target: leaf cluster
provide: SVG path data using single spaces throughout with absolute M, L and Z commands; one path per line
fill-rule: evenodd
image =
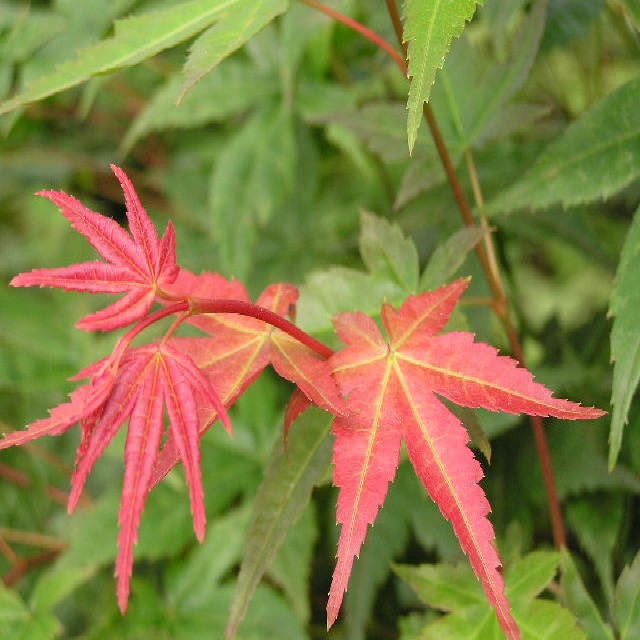
M 66 0 L 24 4 L 0 2 L 0 267 L 3 281 L 85 290 L 95 297 L 47 290 L 0 290 L 0 426 L 7 446 L 43 432 L 67 434 L 3 452 L 0 464 L 1 638 L 153 637 L 324 638 L 326 596 L 339 552 L 331 596 L 332 618 L 350 580 L 332 638 L 499 638 L 513 618 L 525 638 L 632 638 L 639 634 L 637 515 L 640 466 L 636 388 L 640 379 L 638 334 L 638 46 L 640 15 L 636 0 L 405 2 L 401 13 L 409 72 L 408 81 L 384 52 L 303 2 L 234 0 L 164 2 L 96 0 L 82 8 Z M 511 351 L 506 333 L 487 303 L 493 293 L 472 251 L 491 239 L 529 368 L 559 395 L 611 410 L 611 417 L 577 424 L 544 423 L 567 530 L 568 553 L 551 553 L 546 491 L 529 426 L 514 413 L 532 408 L 490 394 L 488 379 L 510 385 L 521 374 L 481 341 Z M 466 195 L 475 197 L 476 226 L 461 229 L 438 154 L 421 119 L 425 101 L 433 111 Z M 431 291 L 463 293 L 442 335 L 419 333 L 406 349 L 399 330 Z M 252 304 L 289 320 L 329 350 L 322 356 L 256 317 L 194 311 L 205 298 Z M 384 3 L 329 3 L 392 42 L 396 37 Z M 122 172 L 125 204 L 107 165 L 125 165 L 154 223 L 139 217 L 143 206 Z M 432 458 L 446 467 L 447 491 L 423 464 Z M 229 407 L 234 438 L 210 424 Z M 423 437 L 433 425 L 448 425 L 440 445 Z M 127 616 L 117 611 L 126 602 L 135 536 L 135 567 Z M 65 381 L 80 370 L 89 381 L 75 390 Z M 459 385 L 432 367 L 457 371 Z M 68 222 L 101 254 L 100 263 Z M 119 573 L 118 603 L 112 577 L 114 563 Z M 126 296 L 107 307 L 105 293 Z M 72 519 L 60 514 L 71 496 Z M 496 545 L 505 570 L 497 573 Z M 187 472 L 169 470 L 181 459 Z M 86 331 L 70 331 L 79 318 Z M 79 446 L 76 471 L 69 466 Z

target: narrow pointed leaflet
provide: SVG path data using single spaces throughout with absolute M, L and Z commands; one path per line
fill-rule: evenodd
M 525 369 L 487 345 L 474 342 L 472 334 L 461 332 L 439 335 L 469 281 L 459 280 L 448 286 L 409 298 L 398 312 L 385 303 L 381 317 L 389 339 L 385 339 L 372 319 L 361 313 L 344 313 L 335 318 L 336 331 L 346 347 L 330 359 L 338 387 L 348 399 L 349 415 L 336 418 L 333 429 L 336 437 L 334 452 L 334 482 L 339 488 L 337 522 L 342 525 L 336 564 L 327 607 L 328 627 L 334 623 L 339 611 L 355 557 L 359 554 L 369 525 L 373 524 L 396 472 L 403 439 L 418 477 L 452 526 L 509 640 L 520 638 L 520 632 L 512 616 L 499 570 L 500 562 L 493 544 L 494 532 L 487 515 L 491 507 L 478 483 L 484 474 L 467 445 L 469 436 L 460 422 L 438 398 L 438 394 L 463 406 L 570 419 L 594 419 L 604 414 L 599 410 L 556 398 Z
M 124 297 L 107 307 L 80 320 L 77 325 L 81 329 L 107 331 L 126 326 L 144 317 L 153 305 L 157 290 L 172 283 L 178 275 L 175 250 L 175 230 L 170 222 L 163 238 L 159 239 L 152 223 L 141 204 L 129 179 L 120 168 L 111 166 L 122 186 L 125 196 L 130 235 L 114 220 L 90 210 L 73 197 L 59 191 L 43 191 L 38 194 L 50 200 L 58 206 L 61 212 L 71 223 L 74 229 L 83 235 L 106 262 L 96 261 L 72 265 L 67 267 L 38 269 L 17 276 L 10 282 L 14 286 L 46 286 L 93 293 L 127 293 Z

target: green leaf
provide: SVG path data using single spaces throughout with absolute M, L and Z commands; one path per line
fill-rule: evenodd
M 447 60 L 447 64 L 441 72 L 432 97 L 434 109 L 441 124 L 445 117 L 453 121 L 450 127 L 458 134 L 457 146 L 463 149 L 475 146 L 491 138 L 504 137 L 519 127 L 526 126 L 531 117 L 538 117 L 542 112 L 538 105 L 508 104 L 510 100 L 527 79 L 537 54 L 545 23 L 548 0 L 537 0 L 513 39 L 514 44 L 509 58 L 504 62 L 488 65 L 476 46 L 463 39 L 456 43 Z
M 48 73 L 29 84 L 22 93 L 0 104 L 0 114 L 6 113 L 20 106 L 36 101 L 80 84 L 98 74 L 103 74 L 136 64 L 193 36 L 209 26 L 237 4 L 240 0 L 191 0 L 159 10 L 115 21 L 115 35 L 77 52 L 77 58 L 61 64 Z
M 30 606 L 35 611 L 49 612 L 80 585 L 87 581 L 95 572 L 95 568 L 90 566 L 84 567 L 64 567 L 64 565 L 55 565 L 38 580 L 30 599 Z
M 299 520 L 290 528 L 277 556 L 267 572 L 268 576 L 281 587 L 299 618 L 305 622 L 309 621 L 310 611 L 309 603 L 310 597 L 309 588 L 311 577 L 313 550 L 318 534 L 314 504 L 310 502 L 307 509 L 303 512 Z
M 405 236 L 399 225 L 362 210 L 361 216 L 360 253 L 370 273 L 396 283 L 408 294 L 416 293 L 419 267 L 417 251 L 414 242 Z
M 481 588 L 471 569 L 466 564 L 454 565 L 439 564 L 441 565 L 422 565 L 417 567 L 400 565 L 394 566 L 394 571 L 411 586 L 420 600 L 428 606 L 446 611 L 457 611 L 485 603 L 485 598 Z
M 341 267 L 333 267 L 326 270 L 313 273 L 307 276 L 300 290 L 300 297 L 297 307 L 297 322 L 305 331 L 322 335 L 323 339 L 331 340 L 335 335 L 331 319 L 335 314 L 356 309 L 373 316 L 379 313 L 381 301 L 386 300 L 392 304 L 399 304 L 406 298 L 406 294 L 400 286 L 394 282 L 358 270 Z
M 421 276 L 419 286 L 420 291 L 430 290 L 443 285 L 453 277 L 464 262 L 469 253 L 483 237 L 486 231 L 478 227 L 466 227 L 456 232 L 434 251 Z
M 272 561 L 285 538 L 288 530 L 298 518 L 307 505 L 313 488 L 325 473 L 331 459 L 332 443 L 329 434 L 332 417 L 318 409 L 310 408 L 293 424 L 288 441 L 288 450 L 284 449 L 282 441 L 277 442 L 267 468 L 264 481 L 254 502 L 254 514 L 247 537 L 247 544 L 230 611 L 225 638 L 234 638 L 258 583 Z
M 266 107 L 252 116 L 221 152 L 217 160 L 210 182 L 210 205 L 213 215 L 213 225 L 223 267 L 229 276 L 245 279 L 252 266 L 252 252 L 261 226 L 265 224 L 274 212 L 292 193 L 294 186 L 297 150 L 291 115 L 279 107 Z
M 540 600 L 535 600 L 514 608 L 514 616 L 521 629 L 523 640 L 588 640 L 584 631 L 577 626 L 576 619 L 571 613 L 556 602 Z
M 561 560 L 561 553 L 549 551 L 535 551 L 518 560 L 507 572 L 507 584 L 506 593 L 511 601 L 535 598 L 551 582 L 557 571 Z
M 611 628 L 602 619 L 600 612 L 586 589 L 576 566 L 569 552 L 565 549 L 562 554 L 562 575 L 560 584 L 564 603 L 576 616 L 581 627 L 587 633 L 589 640 L 615 640 Z
M 609 469 L 614 469 L 621 446 L 624 427 L 628 420 L 629 409 L 640 378 L 640 289 L 637 284 L 640 280 L 640 208 L 638 208 L 628 232 L 617 271 L 608 314 L 614 318 L 611 334 L 611 358 L 614 364 L 611 401 L 613 408 L 610 431 Z
M 34 613 L 26 605 L 17 592 L 7 587 L 0 580 L 0 640 L 49 640 L 57 637 L 61 629 L 61 625 L 55 616 L 45 611 Z
M 408 0 L 405 8 L 406 18 L 403 38 L 408 45 L 409 75 L 411 79 L 407 106 L 408 112 L 408 140 L 410 153 L 413 149 L 422 117 L 423 104 L 429 100 L 430 91 L 435 79 L 436 70 L 442 67 L 452 39 L 462 33 L 466 22 L 473 17 L 478 0 L 458 0 L 454 2 L 443 0 Z
M 636 78 L 623 85 L 601 100 L 591 109 L 567 128 L 561 136 L 545 149 L 523 178 L 487 205 L 488 212 L 498 213 L 522 209 L 541 209 L 560 202 L 565 207 L 608 197 L 623 188 L 640 175 L 640 111 L 637 107 L 640 97 L 640 78 Z
M 212 592 L 218 585 L 225 573 L 241 558 L 246 531 L 249 521 L 249 511 L 244 507 L 227 514 L 208 525 L 206 539 L 203 545 L 196 547 L 189 555 L 185 562 L 180 564 L 175 573 L 175 578 L 171 583 L 167 596 L 173 608 L 184 613 L 206 607 L 212 596 Z
M 621 575 L 616 586 L 614 602 L 614 608 L 616 624 L 620 634 L 620 640 L 630 640 L 640 637 L 640 551 L 630 566 L 626 566 Z
M 477 582 L 468 566 L 425 565 L 418 567 L 400 567 L 395 570 L 414 588 L 421 600 L 430 606 L 451 612 L 424 627 L 415 640 L 503 640 L 504 634 L 498 624 L 495 614 L 484 599 Z M 584 632 L 579 628 L 570 612 L 554 602 L 535 598 L 553 579 L 561 559 L 561 553 L 537 551 L 532 553 L 517 561 L 506 573 L 506 590 L 511 601 L 513 614 L 522 632 L 522 640 L 587 640 Z
M 224 13 L 219 22 L 200 35 L 193 44 L 183 70 L 185 77 L 181 92 L 181 98 L 205 75 L 211 71 L 227 57 L 242 46 L 252 37 L 279 15 L 283 13 L 288 7 L 288 0 L 237 0 L 232 8 Z

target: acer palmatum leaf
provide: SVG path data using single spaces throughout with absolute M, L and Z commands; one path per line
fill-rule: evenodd
M 164 428 L 165 405 L 169 421 L 169 435 L 176 448 L 177 456 L 183 461 L 189 487 L 195 534 L 201 542 L 204 538 L 206 522 L 201 474 L 199 445 L 200 429 L 199 406 L 209 407 L 216 420 L 219 415 L 229 430 L 230 424 L 226 410 L 211 383 L 188 355 L 165 343 L 127 349 L 128 341 L 123 338 L 117 345 L 112 355 L 84 369 L 77 377 L 89 377 L 91 381 L 72 392 L 70 401 L 50 410 L 50 417 L 36 422 L 23 431 L 13 432 L 0 441 L 0 449 L 22 444 L 45 435 L 59 435 L 78 422 L 82 427 L 82 438 L 78 450 L 67 511 L 72 512 L 78 503 L 88 476 L 96 462 L 124 424 L 129 421 L 125 457 L 125 474 L 119 519 L 120 523 L 119 548 L 116 572 L 118 577 L 118 601 L 122 611 L 126 611 L 133 558 L 133 551 L 141 515 L 150 486 Z
M 461 332 L 439 335 L 469 281 L 460 280 L 438 290 L 409 298 L 398 312 L 385 303 L 381 316 L 389 338 L 385 340 L 374 321 L 363 313 L 340 314 L 335 321 L 336 331 L 346 347 L 331 358 L 331 365 L 342 394 L 348 398 L 349 415 L 338 417 L 334 423 L 334 482 L 339 488 L 337 522 L 342 525 L 336 564 L 327 607 L 328 626 L 332 625 L 338 614 L 355 558 L 359 553 L 369 526 L 374 522 L 396 472 L 401 443 L 404 439 L 417 474 L 445 517 L 450 520 L 461 545 L 468 557 L 509 640 L 521 637 L 504 592 L 498 556 L 493 546 L 494 532 L 488 519 L 489 505 L 478 483 L 482 476 L 482 469 L 467 446 L 468 436 L 460 421 L 436 398 L 436 393 L 463 405 L 494 410 L 575 419 L 597 418 L 605 412 L 554 398 L 548 388 L 533 381 L 533 376 L 510 358 L 499 356 L 494 348 L 473 341 L 472 334 Z
M 84 318 L 77 323 L 78 327 L 87 330 L 111 330 L 123 327 L 144 317 L 154 303 L 157 290 L 172 283 L 178 275 L 175 250 L 175 232 L 170 222 L 162 240 L 158 239 L 154 226 L 142 207 L 131 182 L 122 170 L 112 165 L 113 170 L 122 185 L 127 205 L 127 215 L 131 236 L 113 220 L 87 208 L 75 198 L 62 192 L 52 191 L 43 191 L 38 194 L 52 201 L 72 224 L 73 228 L 83 235 L 106 262 L 94 261 L 59 268 L 39 269 L 16 276 L 10 283 L 14 286 L 45 286 L 94 293 L 127 293 L 124 297 L 102 310 Z
M 346 407 L 334 380 L 327 360 L 296 340 L 262 320 L 235 314 L 215 313 L 195 316 L 187 321 L 212 336 L 204 338 L 177 338 L 171 341 L 180 352 L 188 354 L 219 394 L 224 406 L 229 407 L 253 382 L 270 362 L 281 376 L 297 385 L 311 403 L 337 415 L 346 414 Z M 223 294 L 234 299 L 249 302 L 249 295 L 238 281 L 228 281 L 216 274 L 204 274 L 197 276 L 181 270 L 178 280 L 186 285 L 192 294 L 207 297 Z M 289 284 L 274 284 L 266 288 L 257 301 L 257 305 L 283 316 L 289 314 L 298 297 L 297 288 Z M 177 449 L 171 436 L 160 454 L 151 486 L 155 486 L 179 461 Z M 216 407 L 199 407 L 201 436 L 217 418 Z

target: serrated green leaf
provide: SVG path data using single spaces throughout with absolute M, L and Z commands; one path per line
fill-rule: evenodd
M 465 27 L 465 23 L 473 17 L 478 0 L 459 0 L 452 2 L 445 0 L 408 0 L 405 9 L 406 18 L 403 38 L 408 45 L 408 54 L 409 64 L 408 73 L 411 78 L 407 105 L 408 115 L 408 140 L 410 153 L 413 150 L 422 116 L 423 104 L 428 101 L 437 69 L 442 67 L 452 39 L 460 35 Z
M 614 469 L 621 446 L 624 427 L 628 420 L 629 409 L 640 379 L 640 289 L 637 284 L 640 280 L 640 207 L 635 212 L 633 221 L 627 234 L 617 271 L 608 314 L 614 318 L 611 334 L 611 359 L 614 363 L 611 402 L 613 406 L 609 439 L 609 468 Z
M 630 566 L 625 567 L 616 585 L 614 601 L 614 608 L 616 625 L 620 634 L 620 640 L 632 640 L 640 636 L 640 551 Z
M 425 268 L 420 279 L 419 286 L 420 291 L 430 290 L 443 285 L 454 275 L 462 265 L 469 253 L 483 237 L 486 232 L 478 227 L 465 227 L 457 232 L 436 248 Z
M 183 70 L 185 78 L 181 91 L 181 98 L 204 76 L 211 71 L 227 57 L 242 46 L 252 37 L 279 15 L 283 13 L 288 7 L 288 0 L 237 0 L 232 8 L 224 13 L 219 22 L 200 35 L 193 44 Z
M 431 606 L 452 612 L 424 626 L 416 640 L 457 640 L 463 639 L 486 640 L 502 640 L 505 634 L 500 628 L 495 614 L 484 599 L 476 581 L 467 566 L 449 567 L 442 565 L 424 565 L 420 567 L 400 567 L 397 571 L 401 577 L 407 580 L 423 601 Z M 521 630 L 523 640 L 587 640 L 584 632 L 578 627 L 572 614 L 557 603 L 533 598 L 552 580 L 562 556 L 555 552 L 534 552 L 521 559 L 506 572 L 506 589 L 512 604 L 512 612 Z
M 522 640 L 587 640 L 586 634 L 577 625 L 576 619 L 571 613 L 556 602 L 540 600 L 535 600 L 514 608 L 514 615 L 522 632 Z
M 637 107 L 640 97 L 640 78 L 635 78 L 620 87 L 604 98 L 565 130 L 563 134 L 543 151 L 533 166 L 520 181 L 510 187 L 487 206 L 488 213 L 499 213 L 522 209 L 541 209 L 557 203 L 568 206 L 606 198 L 623 188 L 640 175 L 640 111 Z
M 514 609 L 514 614 L 522 633 L 522 640 L 586 640 L 585 634 L 578 628 L 572 615 L 555 602 L 537 600 L 530 602 L 520 602 Z M 500 628 L 495 617 L 488 608 L 472 607 L 449 615 L 427 626 L 415 640 L 487 640 L 503 640 L 505 634 Z
M 615 640 L 610 626 L 604 622 L 599 611 L 585 587 L 575 564 L 568 550 L 563 550 L 562 555 L 562 575 L 560 584 L 564 603 L 576 616 L 579 624 L 586 633 L 590 640 Z
M 22 93 L 0 104 L 0 114 L 6 113 L 20 106 L 36 101 L 77 85 L 98 74 L 108 73 L 140 62 L 193 36 L 209 26 L 225 12 L 237 4 L 240 0 L 191 0 L 159 10 L 116 21 L 114 35 L 78 52 L 76 59 L 61 64 L 46 74 L 30 83 Z
M 329 434 L 332 417 L 318 409 L 312 408 L 305 412 L 292 427 L 286 452 L 282 441 L 277 442 L 267 468 L 264 481 L 254 502 L 254 515 L 247 537 L 247 545 L 232 603 L 225 638 L 234 639 L 258 583 L 283 542 L 290 526 L 297 520 L 309 501 L 311 491 L 325 473 L 331 459 L 332 443 Z
M 326 270 L 313 273 L 307 276 L 304 284 L 300 289 L 300 297 L 297 307 L 297 322 L 306 331 L 316 334 L 323 334 L 323 339 L 335 335 L 331 318 L 337 313 L 357 309 L 371 315 L 376 315 L 379 311 L 381 301 L 386 300 L 392 304 L 400 304 L 406 297 L 404 291 L 394 282 L 358 270 L 340 267 L 333 267 Z
M 404 234 L 399 225 L 365 211 L 361 211 L 360 253 L 370 273 L 398 284 L 406 294 L 411 294 L 416 292 L 419 268 L 417 251 L 414 242 Z

